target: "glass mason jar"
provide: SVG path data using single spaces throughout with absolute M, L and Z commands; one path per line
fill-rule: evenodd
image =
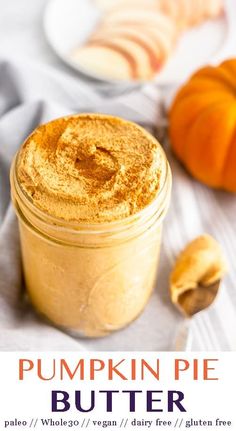
M 102 224 L 81 224 L 74 222 L 69 222 L 53 217 L 38 209 L 23 191 L 18 180 L 17 169 L 17 154 L 12 164 L 11 173 L 11 184 L 12 200 L 18 217 L 25 281 L 29 297 L 36 310 L 55 325 L 78 336 L 93 337 L 103 336 L 121 328 L 133 321 L 141 312 L 147 303 L 155 283 L 161 240 L 162 225 L 169 205 L 171 186 L 171 172 L 164 151 L 160 148 L 164 161 L 164 178 L 163 185 L 156 197 L 149 205 L 136 214 L 121 220 Z

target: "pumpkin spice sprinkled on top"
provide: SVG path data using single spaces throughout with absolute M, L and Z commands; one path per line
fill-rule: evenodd
M 164 181 L 165 163 L 163 153 L 157 141 L 142 128 L 130 122 L 114 117 L 95 114 L 83 114 L 58 119 L 36 129 L 23 145 L 18 158 L 18 179 L 22 189 L 35 206 L 52 216 L 69 221 L 75 221 L 88 223 L 107 222 L 123 219 L 140 211 L 153 201 Z

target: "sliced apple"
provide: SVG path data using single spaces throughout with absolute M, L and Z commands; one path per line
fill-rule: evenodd
M 164 62 L 173 50 L 176 40 L 172 40 L 169 34 L 154 26 L 150 27 L 140 25 L 136 24 L 131 26 L 123 25 L 116 26 L 113 28 L 109 28 L 104 27 L 102 30 L 95 33 L 94 37 L 105 38 L 109 38 L 115 34 L 115 35 L 119 34 L 123 36 L 127 35 L 127 37 L 134 37 L 138 40 L 139 39 L 143 40 L 145 43 L 149 43 L 149 45 L 155 52 L 158 57 Z
M 135 29 L 128 29 L 124 28 L 124 29 L 113 30 L 105 32 L 101 32 L 94 35 L 94 37 L 90 40 L 93 42 L 103 42 L 107 40 L 111 42 L 115 41 L 116 42 L 122 39 L 122 44 L 125 43 L 126 48 L 130 48 L 129 41 L 136 45 L 140 48 L 145 51 L 148 57 L 149 65 L 152 71 L 152 72 L 156 72 L 162 67 L 163 61 L 163 56 L 160 44 L 155 41 L 154 37 L 150 34 L 142 33 Z M 138 54 L 137 61 L 139 61 L 144 57 L 139 55 Z M 135 51 L 132 51 L 134 55 Z M 131 49 L 133 47 L 131 44 Z M 128 43 L 124 41 L 128 41 Z
M 129 25 L 136 24 L 140 24 L 150 26 L 156 26 L 164 30 L 169 32 L 171 37 L 175 35 L 177 31 L 175 24 L 171 18 L 160 11 L 156 10 L 140 9 L 142 8 L 136 10 L 132 9 L 123 9 L 119 11 L 115 12 L 110 11 L 106 16 L 103 21 L 106 26 L 110 26 L 112 27 L 119 24 L 125 24 Z
M 90 44 L 98 46 L 107 46 L 111 48 L 116 51 L 124 53 L 131 63 L 131 57 L 134 61 L 133 67 L 135 70 L 136 78 L 142 79 L 146 79 L 150 78 L 153 74 L 154 70 L 153 64 L 150 57 L 150 54 L 144 45 L 139 43 L 136 41 L 117 35 L 112 37 L 108 39 L 103 39 L 96 41 L 91 41 Z
M 89 72 L 89 71 L 94 74 L 108 79 L 123 80 L 129 80 L 137 78 L 136 73 L 136 65 L 135 60 L 125 53 L 114 49 L 108 46 L 84 46 L 75 50 L 72 54 L 72 59 L 78 63 L 82 67 Z
M 215 18 L 221 15 L 224 9 L 224 5 L 222 0 L 210 0 L 207 2 L 205 2 L 207 17 L 210 18 L 210 17 Z
M 73 58 L 86 69 L 105 78 L 124 80 L 137 79 L 150 79 L 164 63 L 172 52 L 177 39 L 181 31 L 197 24 L 208 18 L 214 18 L 220 15 L 223 9 L 223 0 L 93 0 L 99 7 L 103 8 L 105 12 L 100 24 L 85 46 L 78 49 L 73 53 Z

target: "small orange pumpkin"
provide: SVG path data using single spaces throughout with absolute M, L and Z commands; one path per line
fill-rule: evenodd
M 181 88 L 176 97 L 171 108 L 169 116 L 170 122 L 169 130 L 171 145 L 176 155 L 194 177 L 211 187 L 220 188 L 230 191 L 236 192 L 236 59 L 230 59 L 215 67 L 205 67 L 196 72 L 185 85 Z

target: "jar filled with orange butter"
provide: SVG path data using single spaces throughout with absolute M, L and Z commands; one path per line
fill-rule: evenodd
M 171 173 L 164 151 L 156 139 L 138 125 L 113 116 L 95 114 L 83 114 L 60 118 L 38 127 L 23 144 L 12 163 L 11 174 L 12 199 L 18 217 L 25 282 L 30 300 L 39 313 L 64 330 L 71 331 L 79 336 L 96 337 L 103 336 L 128 324 L 138 316 L 146 305 L 154 286 L 157 269 L 161 238 L 162 224 L 168 208 L 171 189 Z

